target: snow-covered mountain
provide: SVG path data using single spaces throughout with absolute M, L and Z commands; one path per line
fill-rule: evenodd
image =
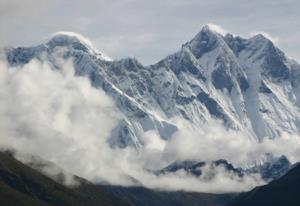
M 145 67 L 134 58 L 127 58 L 119 60 L 111 60 L 93 47 L 91 43 L 81 36 L 71 33 L 58 33 L 42 44 L 31 47 L 8 48 L 5 52 L 10 65 L 21 65 L 27 63 L 34 58 L 47 60 L 55 66 L 58 66 L 58 57 L 73 58 L 77 75 L 88 75 L 94 87 L 101 88 L 114 99 L 118 108 L 124 114 L 122 119 L 112 133 L 111 144 L 115 146 L 125 147 L 129 145 L 142 148 L 143 142 L 141 137 L 146 131 L 155 130 L 163 140 L 170 138 L 177 129 L 175 118 L 187 120 L 196 127 L 204 124 L 213 119 L 221 119 L 226 127 L 236 130 L 240 130 L 249 135 L 249 137 L 260 141 L 264 138 L 274 138 L 283 133 L 299 134 L 300 102 L 300 65 L 289 58 L 268 39 L 262 35 L 257 35 L 248 39 L 228 34 L 224 36 L 211 29 L 209 26 L 205 26 L 192 40 L 184 44 L 180 50 L 155 64 Z
M 214 161 L 208 162 L 200 161 L 202 162 L 192 161 L 177 161 L 172 163 L 166 167 L 154 173 L 158 175 L 162 175 L 184 171 L 190 175 L 197 177 L 201 177 L 203 175 L 210 176 L 208 177 L 213 178 L 215 171 L 217 167 L 222 167 L 226 172 L 231 173 L 239 177 L 244 177 L 242 176 L 249 175 L 260 174 L 262 179 L 267 182 L 269 182 L 278 179 L 287 173 L 293 166 L 286 157 L 282 155 L 277 157 L 271 154 L 266 154 L 261 163 L 258 163 L 247 168 L 236 167 L 230 163 L 226 160 L 222 159 Z

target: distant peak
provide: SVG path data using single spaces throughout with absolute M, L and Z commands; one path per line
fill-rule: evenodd
M 210 25 L 204 25 L 206 26 L 202 27 L 201 31 L 191 40 L 194 41 L 202 41 L 204 37 L 206 40 L 210 38 L 215 38 L 220 35 L 219 34 L 219 33 L 214 30 Z
M 258 40 L 268 40 L 268 38 L 266 38 L 263 34 L 259 33 L 255 35 L 251 38 L 253 39 Z
M 209 25 L 205 25 L 203 26 L 201 31 L 211 31 L 211 29 Z
M 61 32 L 57 32 L 52 35 L 52 39 L 55 38 L 62 38 L 67 39 L 73 41 L 78 41 L 82 43 L 91 48 L 93 48 L 93 46 L 90 40 L 85 37 L 82 35 L 74 32 L 64 31 L 59 31 Z
M 219 34 L 223 36 L 225 36 L 228 32 L 227 30 L 223 28 L 219 25 L 215 24 L 210 24 L 212 23 L 208 24 L 204 26 L 203 27 L 201 31 L 206 32 L 214 32 Z
M 234 39 L 235 37 L 235 36 L 229 33 L 228 33 L 225 35 L 225 39 Z
M 108 57 L 94 47 L 90 40 L 82 35 L 74 32 L 64 31 L 59 31 L 61 32 L 57 32 L 50 36 L 50 37 L 46 44 L 51 47 L 62 46 L 71 46 L 75 49 L 77 49 L 92 53 L 99 56 L 100 55 L 102 59 L 106 60 L 107 61 L 111 61 L 112 59 Z
M 253 32 L 251 33 L 252 37 L 251 39 L 253 40 L 264 41 L 269 41 L 276 44 L 276 42 L 277 44 L 279 40 L 278 38 L 273 36 L 266 32 L 260 31 L 262 32 Z
M 200 58 L 203 54 L 213 50 L 218 47 L 226 48 L 226 44 L 224 41 L 224 36 L 220 33 L 225 33 L 225 30 L 224 30 L 220 27 L 216 25 L 210 24 L 204 26 L 198 34 L 190 41 L 182 46 L 187 48 L 193 53 L 196 58 Z
M 208 41 L 208 39 L 222 39 L 228 32 L 220 26 L 219 26 L 215 24 L 208 24 L 204 26 L 203 26 L 200 32 L 193 38 L 191 42 L 195 42 L 204 41 L 202 40 Z

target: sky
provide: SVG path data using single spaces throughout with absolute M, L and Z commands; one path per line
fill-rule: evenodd
M 179 49 L 181 45 L 198 33 L 204 25 L 211 23 L 218 25 L 232 33 L 247 37 L 254 33 L 262 32 L 276 39 L 276 44 L 289 56 L 300 61 L 300 11 L 300 2 L 296 0 L 254 0 L 250 1 L 242 0 L 154 0 L 150 1 L 146 0 L 56 0 L 49 1 L 45 0 L 0 0 L 0 45 L 26 46 L 41 42 L 55 32 L 60 31 L 71 31 L 79 33 L 89 38 L 98 49 L 114 59 L 118 59 L 126 57 L 135 57 L 144 64 L 153 64 Z

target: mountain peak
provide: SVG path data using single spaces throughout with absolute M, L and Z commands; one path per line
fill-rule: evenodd
M 215 24 L 208 24 L 204 26 L 203 27 L 201 31 L 205 32 L 209 32 L 218 33 L 220 35 L 225 36 L 228 32 L 220 26 Z
M 205 25 L 201 30 L 191 41 L 187 42 L 184 46 L 189 48 L 195 56 L 196 58 L 200 58 L 204 53 L 211 51 L 217 47 L 224 44 L 223 36 L 216 30 L 218 30 L 218 26 L 210 25 Z
M 204 25 L 201 30 L 201 31 L 206 32 L 210 31 L 214 31 L 211 26 L 207 24 L 208 25 Z
M 267 38 L 267 37 L 260 33 L 257 34 L 250 38 L 250 40 L 262 43 L 270 42 L 271 40 Z
M 73 32 L 67 32 L 61 31 L 63 32 L 57 32 L 53 34 L 47 42 L 48 45 L 59 46 L 66 46 L 70 45 L 74 43 L 79 43 L 86 47 L 90 49 L 94 49 L 93 45 L 92 44 L 88 39 L 81 35 L 77 33 Z
M 221 38 L 221 37 L 226 35 L 227 33 L 226 31 L 219 26 L 217 25 L 212 24 L 208 24 L 204 26 L 203 26 L 199 33 L 191 40 L 194 41 L 202 41 L 204 37 L 205 38 Z
M 209 25 L 204 25 L 206 26 L 203 26 L 199 33 L 195 36 L 197 36 L 201 34 L 214 35 L 220 34 L 217 29 L 213 26 Z
M 111 58 L 110 58 L 106 56 L 101 52 L 96 49 L 91 42 L 91 41 L 82 35 L 74 32 L 69 32 L 63 31 L 54 33 L 46 43 L 46 45 L 51 48 L 60 47 L 72 47 L 73 49 L 80 50 L 94 54 L 99 56 L 100 55 L 103 60 L 111 61 Z

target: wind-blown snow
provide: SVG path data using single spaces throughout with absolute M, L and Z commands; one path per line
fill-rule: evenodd
M 60 31 L 51 35 L 50 40 L 57 39 L 61 38 L 63 42 L 64 41 L 78 41 L 84 45 L 88 48 L 89 48 L 90 52 L 96 54 L 100 54 L 102 59 L 108 61 L 112 61 L 112 59 L 106 55 L 102 52 L 101 52 L 96 48 L 93 45 L 91 41 L 82 35 L 74 32 L 66 31 Z

